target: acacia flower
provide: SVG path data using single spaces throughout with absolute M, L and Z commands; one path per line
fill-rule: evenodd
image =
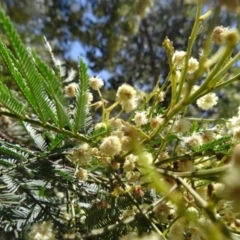
M 165 98 L 165 92 L 161 91 L 158 95 L 157 100 L 159 102 L 163 102 Z M 175 71 L 178 72 L 180 71 Z
M 147 123 L 148 122 L 147 115 L 146 111 L 138 111 L 135 113 L 134 120 L 135 122 L 137 127 L 141 126 Z
M 192 94 L 196 92 L 200 87 L 201 86 L 195 85 L 192 87 L 191 94 Z
M 110 164 L 113 170 L 114 169 L 119 169 L 120 167 L 120 163 L 113 161 L 111 162 L 110 163 Z
M 219 26 L 215 27 L 212 33 L 211 37 L 212 41 L 218 45 L 222 45 L 224 42 L 224 37 L 223 37 L 225 32 L 228 31 L 228 28 L 222 26 Z
M 93 77 L 89 78 L 89 85 L 92 89 L 97 90 L 99 90 L 104 84 L 104 83 L 102 79 L 98 77 Z
M 179 133 L 183 133 L 189 131 L 191 124 L 189 120 L 185 118 L 183 118 L 181 119 L 176 121 L 173 127 L 173 131 Z
M 122 150 L 125 151 L 129 151 L 131 150 L 133 146 L 131 137 L 127 136 L 122 136 L 124 137 L 121 137 Z
M 224 33 L 223 36 L 224 39 L 226 43 L 227 44 L 232 47 L 234 47 L 239 41 L 240 37 L 239 33 L 237 29 L 230 29 Z
M 185 213 L 188 219 L 192 221 L 197 221 L 199 217 L 199 213 L 197 209 L 196 208 L 192 206 L 193 207 L 189 207 L 187 208 Z
M 105 107 L 108 103 L 108 101 L 106 100 L 102 100 L 104 101 L 98 101 L 91 105 L 94 106 L 95 110 L 96 110 L 104 105 Z
M 230 198 L 235 202 L 235 207 L 237 207 L 239 211 L 239 207 L 238 205 L 240 198 L 239 191 L 240 193 L 240 180 L 239 182 L 240 175 L 240 171 L 239 149 L 239 145 L 237 145 L 233 153 L 233 162 L 228 169 L 226 173 L 223 177 L 222 180 L 225 185 L 224 190 L 224 194 Z
M 93 100 L 93 94 L 89 92 L 87 94 L 87 103 L 90 104 Z
M 184 67 L 186 52 L 184 51 L 180 51 L 176 50 L 173 55 L 172 60 L 174 64 L 177 68 L 178 69 L 182 69 Z
M 160 220 L 161 220 L 161 222 L 167 223 L 168 221 L 168 220 L 170 213 L 170 209 L 168 205 L 164 202 L 162 202 L 159 204 L 155 207 L 154 207 L 153 211 L 154 217 Z
M 132 154 L 131 154 L 127 156 L 124 163 L 123 168 L 125 172 L 132 171 L 135 169 L 135 162 L 137 161 L 138 157 Z
M 157 127 L 162 123 L 164 119 L 163 120 L 162 115 L 157 115 L 157 116 L 151 119 L 150 121 L 150 125 L 152 129 L 156 128 Z
M 78 89 L 78 84 L 76 83 L 72 83 L 68 85 L 67 85 L 64 90 L 65 90 L 65 94 L 69 97 L 76 97 L 77 87 Z
M 148 164 L 149 164 L 149 165 L 153 163 L 153 157 L 151 153 L 149 152 L 145 152 L 141 153 L 140 157 Z
M 73 150 L 73 159 L 75 162 L 83 165 L 87 163 L 90 159 L 92 154 L 92 149 L 89 144 L 85 143 L 81 145 Z
M 193 134 L 192 136 L 186 137 L 184 139 L 185 141 L 190 147 L 195 148 L 201 146 L 203 142 L 202 143 L 202 138 L 201 136 L 197 134 Z
M 131 100 L 136 97 L 136 90 L 131 86 L 127 84 L 124 84 L 120 86 L 117 91 L 117 97 L 120 102 L 127 101 Z
M 175 150 L 177 155 L 182 155 L 186 154 L 187 150 L 186 147 L 182 146 L 183 145 L 179 145 L 175 148 L 177 149 Z
M 163 160 L 168 159 L 170 157 L 168 152 L 164 151 L 160 153 L 157 157 L 157 161 L 160 162 Z M 167 164 L 165 165 L 166 164 L 161 164 L 161 166 L 167 166 Z
M 211 108 L 215 105 L 217 104 L 218 98 L 216 94 L 214 93 L 209 93 L 205 95 L 197 100 L 197 103 L 198 107 L 204 110 L 207 110 Z
M 105 155 L 112 156 L 119 154 L 121 150 L 121 143 L 120 139 L 116 136 L 110 136 L 105 138 L 104 137 L 102 144 L 101 143 L 100 148 L 101 152 Z
M 141 172 L 133 171 L 128 171 L 126 174 L 126 179 L 131 182 L 135 182 L 135 181 L 139 180 L 141 174 L 139 173 Z
M 226 122 L 226 126 L 230 133 L 231 132 L 232 132 L 234 128 L 240 126 L 240 118 L 238 115 L 237 117 L 235 116 L 233 117 L 229 119 L 228 118 L 228 122 Z
M 199 66 L 199 64 L 198 60 L 192 57 L 189 59 L 188 66 L 188 73 L 191 74 L 197 71 Z
M 111 132 L 112 137 L 113 136 L 117 136 L 121 141 L 122 143 L 122 138 L 124 137 L 124 133 L 121 129 L 117 129 Z
M 136 109 L 137 107 L 137 100 L 136 98 L 132 98 L 132 99 L 124 101 L 121 102 L 122 109 L 126 111 L 126 113 L 128 113 Z
M 203 142 L 206 143 L 210 142 L 214 140 L 216 135 L 213 131 L 207 131 L 203 133 L 202 136 Z
M 87 181 L 88 177 L 88 171 L 84 169 L 81 168 L 77 171 L 76 176 L 77 178 L 82 181 Z
M 113 128 L 120 129 L 123 127 L 123 120 L 118 118 L 111 118 L 109 121 L 109 123 Z
M 35 223 L 32 227 L 30 231 L 29 231 L 27 235 L 27 239 L 32 240 L 54 240 L 55 238 L 55 234 L 53 230 L 53 223 L 51 222 L 45 221 L 43 222 Z

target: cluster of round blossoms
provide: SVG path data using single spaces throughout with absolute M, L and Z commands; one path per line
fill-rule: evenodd
M 207 110 L 211 108 L 217 104 L 218 100 L 218 98 L 216 94 L 214 93 L 209 93 L 205 95 L 197 100 L 197 103 L 198 107 L 204 110 Z
M 43 222 L 35 223 L 30 230 L 27 235 L 27 239 L 30 240 L 52 240 L 56 239 L 55 237 L 55 233 L 53 229 L 53 223 L 51 222 L 45 221 Z
M 218 102 L 217 94 L 209 91 L 208 87 L 212 85 L 206 85 L 206 90 L 204 83 L 198 82 L 198 73 L 207 69 L 205 63 L 201 66 L 196 58 L 189 56 L 187 52 L 176 50 L 170 58 L 173 71 L 169 78 L 172 82 L 166 81 L 167 85 L 160 88 L 159 83 L 153 91 L 141 103 L 138 92 L 134 87 L 125 83 L 118 87 L 116 94 L 116 102 L 109 107 L 105 107 L 106 101 L 99 90 L 104 86 L 104 81 L 98 77 L 89 77 L 89 87 L 99 95 L 101 101 L 91 104 L 94 96 L 88 93 L 88 107 L 102 108 L 101 120 L 95 124 L 94 131 L 99 137 L 92 137 L 86 144 L 82 142 L 69 153 L 71 164 L 75 165 L 75 177 L 82 182 L 94 179 L 95 172 L 89 173 L 90 169 L 95 169 L 99 166 L 105 166 L 117 175 L 117 184 L 112 186 L 109 195 L 114 198 L 122 194 L 130 193 L 135 197 L 142 198 L 145 193 L 145 186 L 154 192 L 159 181 L 161 185 L 174 186 L 176 176 L 189 176 L 189 171 L 193 174 L 199 170 L 211 169 L 212 164 L 206 156 L 204 150 L 200 153 L 204 147 L 211 152 L 206 146 L 216 142 L 224 136 L 216 128 L 212 129 L 200 119 L 189 118 L 187 110 L 195 103 L 201 110 L 208 110 L 214 107 Z M 170 201 L 161 203 L 153 207 L 152 215 L 167 226 L 166 240 L 180 239 L 206 239 L 205 233 L 200 230 L 206 228 L 211 228 L 211 224 L 201 212 L 200 208 L 194 201 L 187 188 L 186 192 L 181 190 L 180 197 L 186 206 L 184 214 L 188 217 L 181 216 Z M 226 176 L 222 178 L 222 183 L 218 185 L 214 183 L 214 191 L 221 192 L 224 183 L 229 190 L 226 194 L 230 195 L 240 191 L 239 176 L 240 157 L 239 149 L 233 153 L 234 162 Z M 211 38 L 218 45 L 225 43 L 233 47 L 238 41 L 238 34 L 229 28 L 217 27 L 214 31 Z M 240 142 L 240 113 L 235 117 L 229 119 L 226 125 L 228 134 L 233 136 L 232 143 L 236 145 Z M 72 83 L 65 87 L 65 94 L 70 98 L 77 97 L 79 89 L 78 84 Z M 134 208 L 128 208 L 121 212 L 119 219 L 122 220 L 134 214 Z M 122 110 L 113 114 L 112 110 L 120 105 Z M 205 192 L 202 199 L 207 199 L 205 182 L 202 184 Z M 173 215 L 177 218 L 169 224 L 169 220 Z M 155 172 L 163 174 L 154 178 Z M 201 190 L 195 185 L 193 191 Z M 170 102 L 168 108 L 164 108 L 168 101 Z M 220 211 L 221 205 L 215 208 Z M 172 95 L 168 92 L 172 87 Z M 199 121 L 195 125 L 191 123 L 195 121 Z M 182 103 L 182 109 L 178 108 Z M 170 176 L 171 170 L 174 175 Z M 121 120 L 121 113 L 124 117 Z M 112 119 L 110 114 L 114 115 Z M 174 96 L 175 91 L 177 96 Z
M 212 41 L 218 45 L 227 44 L 231 46 L 235 46 L 238 42 L 240 37 L 238 31 L 235 29 L 229 29 L 231 28 L 221 26 L 217 26 L 213 31 L 213 32 L 211 36 Z
M 184 51 L 180 51 L 176 50 L 173 55 L 173 56 L 172 60 L 174 65 L 175 65 L 178 70 L 182 70 L 183 69 L 185 65 L 185 61 L 186 55 L 187 53 Z M 198 60 L 192 57 L 188 60 L 188 73 L 191 74 L 192 74 L 198 70 L 199 64 Z

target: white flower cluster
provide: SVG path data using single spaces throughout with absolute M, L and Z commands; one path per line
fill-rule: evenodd
M 96 108 L 103 106 L 101 118 L 99 122 L 95 124 L 93 137 L 86 143 L 81 142 L 79 146 L 73 149 L 71 157 L 76 166 L 75 177 L 81 181 L 88 181 L 88 177 L 94 179 L 94 173 L 88 173 L 102 165 L 115 173 L 111 177 L 117 176 L 117 184 L 113 183 L 109 194 L 113 197 L 128 193 L 135 198 L 143 198 L 146 193 L 146 186 L 156 195 L 158 187 L 165 186 L 173 186 L 180 177 L 193 180 L 195 195 L 183 184 L 180 192 L 175 192 L 186 208 L 183 216 L 173 208 L 177 207 L 167 199 L 152 208 L 151 216 L 158 220 L 166 225 L 166 239 L 171 240 L 177 239 L 184 240 L 188 238 L 200 240 L 207 239 L 203 229 L 211 226 L 194 199 L 198 197 L 210 202 L 212 195 L 220 197 L 222 192 L 239 202 L 240 186 L 239 182 L 240 162 L 240 134 L 240 107 L 238 115 L 228 120 L 226 124 L 228 134 L 232 134 L 233 143 L 237 146 L 233 154 L 233 162 L 221 183 L 212 183 L 202 186 L 202 182 L 193 178 L 196 171 L 204 175 L 207 168 L 209 173 L 212 167 L 222 164 L 226 157 L 215 151 L 217 147 L 212 149 L 213 153 L 205 154 L 204 148 L 208 149 L 218 144 L 216 140 L 224 136 L 217 126 L 213 127 L 208 119 L 197 118 L 196 116 L 190 117 L 192 107 L 195 111 L 193 115 L 200 113 L 191 105 L 196 98 L 196 105 L 203 110 L 209 110 L 218 104 L 218 97 L 216 93 L 210 92 L 208 87 L 212 86 L 214 92 L 217 88 L 212 85 L 203 84 L 202 86 L 196 85 L 198 81 L 196 72 L 206 71 L 204 63 L 200 68 L 197 59 L 188 55 L 186 51 L 175 51 L 172 56 L 173 70 L 169 75 L 167 84 L 162 85 L 160 80 L 152 93 L 144 95 L 142 106 L 139 101 L 140 91 L 127 84 L 122 84 L 117 90 L 115 103 L 105 108 L 105 100 L 100 91 L 104 84 L 103 80 L 98 77 L 89 77 L 89 86 L 99 94 L 101 101 L 90 105 Z M 237 43 L 237 34 L 233 31 L 220 27 L 213 33 L 212 38 L 218 45 L 222 42 L 232 45 Z M 72 83 L 65 87 L 65 92 L 68 97 L 76 97 L 78 86 Z M 132 206 L 126 209 L 121 209 L 120 220 L 124 220 L 128 217 L 136 214 Z M 168 107 L 161 103 L 166 99 L 170 103 Z M 120 105 L 122 109 L 117 112 L 111 111 Z M 173 79 L 178 83 L 181 79 L 181 84 L 173 85 Z M 89 94 L 89 103 L 93 100 L 93 96 Z M 206 83 L 210 79 L 206 73 Z M 203 53 L 200 57 L 207 57 Z M 185 182 L 191 187 L 188 180 Z M 100 134 L 95 137 L 95 132 Z M 172 89 L 172 95 L 168 94 Z M 224 190 L 224 184 L 228 191 Z M 209 73 L 212 68 L 208 67 Z M 184 80 L 185 74 L 185 69 L 187 73 Z M 169 97 L 174 97 L 170 101 Z M 169 40 L 168 44 L 172 46 Z
M 185 58 L 187 54 L 185 51 L 180 51 L 176 50 L 173 55 L 173 56 L 172 60 L 174 65 L 175 65 L 177 70 L 181 70 L 184 68 L 185 64 Z M 198 70 L 199 64 L 198 60 L 192 57 L 190 57 L 188 61 L 188 73 L 191 74 L 192 74 Z M 177 74 L 180 75 L 180 72 L 178 71 Z
M 137 111 L 135 114 L 134 120 L 136 124 L 137 127 L 139 127 L 147 123 L 148 122 L 147 115 L 146 111 Z
M 120 139 L 116 136 L 111 136 L 104 138 L 100 147 L 101 152 L 105 155 L 109 156 L 113 156 L 119 154 L 121 150 L 122 145 Z
M 239 42 L 240 37 L 238 31 L 235 29 L 231 29 L 227 27 L 219 26 L 217 26 L 213 31 L 212 36 L 211 34 L 212 41 L 218 45 L 221 45 L 225 43 L 233 47 Z
M 122 107 L 122 109 L 126 111 L 128 113 L 132 111 L 137 108 L 137 100 L 136 95 L 137 93 L 135 89 L 131 86 L 127 84 L 124 84 L 120 86 L 117 91 L 117 99 L 120 103 Z
M 53 229 L 53 223 L 45 221 L 43 222 L 35 223 L 32 227 L 30 231 L 27 234 L 27 239 L 30 240 L 55 240 L 55 233 Z
M 99 90 L 104 84 L 104 83 L 102 79 L 98 77 L 93 77 L 89 78 L 89 85 L 92 89 L 97 90 Z
M 211 108 L 217 104 L 218 100 L 218 98 L 216 94 L 214 93 L 209 93 L 205 95 L 197 100 L 197 103 L 198 107 L 204 110 L 207 110 Z
M 190 136 L 182 137 L 183 143 L 186 143 L 189 147 L 194 148 L 195 148 L 199 147 L 205 143 L 207 143 L 211 142 L 216 139 L 217 139 L 222 136 L 220 135 L 216 135 L 213 131 L 209 130 L 207 130 L 201 133 L 194 133 Z M 185 153 L 184 149 L 181 148 L 184 147 L 179 145 L 178 149 L 176 150 L 181 152 L 183 153 L 179 155 L 181 155 Z
M 85 143 L 81 145 L 74 149 L 72 155 L 73 161 L 81 165 L 83 165 L 88 164 L 86 163 L 90 160 L 92 153 L 92 149 L 89 144 Z
M 183 119 L 178 120 L 174 123 L 173 130 L 174 132 L 179 133 L 183 133 L 189 131 L 189 130 L 191 126 L 191 124 L 189 120 L 185 118 L 181 118 Z

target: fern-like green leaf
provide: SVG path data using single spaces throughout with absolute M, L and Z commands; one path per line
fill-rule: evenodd
M 197 131 L 199 127 L 199 125 L 197 121 L 193 121 L 189 132 L 190 135 L 195 132 L 197 132 Z
M 0 178 L 1 180 L 5 185 L 6 187 L 9 191 L 9 192 L 14 193 L 17 191 L 20 186 L 18 180 L 13 178 L 13 177 L 8 175 L 4 175 Z
M 16 148 L 3 145 L 1 145 L 0 148 L 0 153 L 4 153 L 4 154 L 18 158 L 23 160 L 27 159 L 29 155 L 27 153 L 17 149 Z
M 19 72 L 15 66 L 13 59 L 14 59 L 11 55 L 10 51 L 8 50 L 4 44 L 3 44 L 0 39 L 0 53 L 9 70 L 13 77 L 15 81 L 19 87 L 23 95 L 29 104 L 37 115 L 38 115 L 38 109 L 36 108 L 36 104 L 34 98 L 33 98 L 31 93 L 26 84 L 26 82 Z
M 47 182 L 43 180 L 34 179 L 34 181 L 30 180 L 23 181 L 25 182 L 21 184 L 21 187 L 25 187 L 23 188 L 31 190 L 34 189 L 32 190 L 41 189 L 39 188 L 44 187 L 50 189 L 52 187 L 50 182 Z
M 53 140 L 52 139 L 51 143 L 49 147 L 49 150 L 53 150 L 54 149 L 58 146 L 59 146 L 62 141 L 64 140 L 65 136 L 65 134 L 57 134 Z
M 41 134 L 38 134 L 35 129 L 33 129 L 31 125 L 25 122 L 22 123 L 24 127 L 36 145 L 40 150 L 45 151 L 47 149 L 47 145 L 44 139 L 42 138 Z
M 0 169 L 3 167 L 1 166 L 6 167 L 10 167 L 14 166 L 15 162 L 16 164 L 16 159 L 6 159 L 0 158 Z
M 8 208 L 9 204 L 15 205 L 19 205 L 19 203 L 22 199 L 23 200 L 21 195 L 16 195 L 12 193 L 8 192 L 4 192 L 6 193 L 1 193 L 0 196 L 0 210 L 2 206 L 6 205 Z
M 51 96 L 53 100 L 55 105 L 59 123 L 59 127 L 62 128 L 70 122 L 69 113 L 68 115 L 67 108 L 68 104 L 65 97 L 64 97 L 62 89 L 62 84 L 61 82 L 51 69 L 38 57 L 34 51 L 32 53 L 34 57 L 37 66 L 40 73 L 43 77 L 43 83 L 49 95 L 50 96 Z
M 87 73 L 87 67 L 81 58 L 79 66 L 80 74 L 79 84 L 79 88 L 77 92 L 76 107 L 74 117 L 74 121 L 73 130 L 75 134 L 80 130 L 83 129 L 85 129 L 86 125 L 86 119 L 88 115 L 88 95 L 89 79 Z
M 0 151 L 2 148 L 9 149 L 14 149 L 14 152 L 17 152 L 21 155 L 17 155 L 17 157 L 23 158 L 27 158 L 29 156 L 35 156 L 34 152 L 15 143 L 11 143 L 6 141 L 2 139 L 0 139 Z
M 62 170 L 58 169 L 57 169 L 53 171 L 55 172 L 55 173 L 65 179 L 70 182 L 74 182 L 75 179 L 71 176 L 69 175 L 70 174 Z
M 1 43 L 1 53 L 11 73 L 18 84 L 21 83 L 20 89 L 29 102 L 31 98 L 31 106 L 35 111 L 39 119 L 45 124 L 50 118 L 57 124 L 57 120 L 55 114 L 56 111 L 43 85 L 43 79 L 37 70 L 34 63 L 32 58 L 29 53 L 24 46 L 19 36 L 8 17 L 5 14 L 1 8 L 0 10 L 0 22 L 8 38 L 14 53 L 14 56 L 20 64 L 13 65 L 13 61 L 10 61 L 9 54 L 2 54 L 2 49 L 4 49 L 4 45 L 5 44 Z M 23 83 L 23 79 L 22 80 L 20 78 L 25 78 L 25 83 Z M 17 75 L 17 78 L 13 75 Z
M 1 82 L 0 83 L 0 101 L 4 106 L 6 108 L 11 112 L 18 116 L 20 119 L 24 119 L 26 111 L 26 109 L 24 105 L 20 103 L 18 99 L 16 99 L 16 98 L 8 88 Z
M 225 150 L 229 149 L 231 145 L 232 144 L 228 141 L 232 140 L 230 136 L 226 136 L 215 140 L 211 142 L 207 143 L 204 144 L 199 147 L 193 149 L 193 150 L 195 153 L 207 151 L 219 152 L 224 149 Z

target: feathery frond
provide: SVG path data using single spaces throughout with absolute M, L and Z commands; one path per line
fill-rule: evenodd
M 4 106 L 6 108 L 11 112 L 17 115 L 20 119 L 24 119 L 26 111 L 26 110 L 25 106 L 21 103 L 19 101 L 7 87 L 1 81 L 0 84 L 0 101 Z
M 6 159 L 0 158 L 0 170 L 3 168 L 15 166 L 13 165 L 18 161 L 15 159 Z
M 65 138 L 65 134 L 58 134 L 54 137 L 55 138 L 51 140 L 51 142 L 49 146 L 49 150 L 53 150 L 54 149 L 61 144 L 61 143 Z
M 37 70 L 32 58 L 29 53 L 24 46 L 19 36 L 8 17 L 4 13 L 2 9 L 0 9 L 0 21 L 5 32 L 10 42 L 13 49 L 14 55 L 17 60 L 14 65 L 14 62 L 11 58 L 9 52 L 2 42 L 0 44 L 0 51 L 2 56 L 15 80 L 18 84 L 23 94 L 26 98 L 37 115 L 40 120 L 44 123 L 51 119 L 56 123 L 58 122 L 56 118 L 55 111 L 56 111 L 51 101 L 43 84 L 43 79 Z
M 8 142 L 2 139 L 0 139 L 0 152 L 5 152 L 6 148 L 7 149 L 11 150 L 12 148 L 12 151 L 8 152 L 6 150 L 6 153 L 11 155 L 11 152 L 13 153 L 17 153 L 17 158 L 23 159 L 28 157 L 29 156 L 34 156 L 34 152 L 33 152 L 27 148 L 24 147 L 19 145 L 19 144 Z
M 59 127 L 62 128 L 68 124 L 70 123 L 69 115 L 67 112 L 67 107 L 68 107 L 66 99 L 63 94 L 62 87 L 62 83 L 58 76 L 54 73 L 52 69 L 51 69 L 38 57 L 34 51 L 32 53 L 38 69 L 43 78 L 43 83 L 45 87 L 46 90 L 53 100 L 55 105 L 57 114 Z
M 0 153 L 3 153 L 10 156 L 18 158 L 23 160 L 27 159 L 28 155 L 29 157 L 28 153 L 25 152 L 18 149 L 17 148 L 4 145 L 1 145 L 0 148 Z
M 79 65 L 80 76 L 79 79 L 79 87 L 77 92 L 76 107 L 74 115 L 73 133 L 74 131 L 75 135 L 79 130 L 85 130 L 86 124 L 86 119 L 88 115 L 88 100 L 89 78 L 87 74 L 87 67 L 81 58 Z
M 23 78 L 18 70 L 15 66 L 13 61 L 13 57 L 10 57 L 11 53 L 10 52 L 6 47 L 0 40 L 0 53 L 7 66 L 15 81 L 19 87 L 23 95 L 31 107 L 37 115 L 39 115 L 38 112 L 35 101 L 28 87 L 27 87 L 25 79 Z
M 25 122 L 22 123 L 24 127 L 36 145 L 40 150 L 45 151 L 47 149 L 47 145 L 45 141 L 41 135 L 42 134 L 37 133 L 35 129 L 33 129 L 31 125 Z
M 224 137 L 220 138 L 208 143 L 206 143 L 192 150 L 197 153 L 198 152 L 208 151 L 213 152 L 218 152 L 227 151 L 227 149 L 229 149 L 232 144 L 231 141 L 230 143 L 231 137 L 229 136 Z
M 9 192 L 14 193 L 19 189 L 20 185 L 18 180 L 12 176 L 8 175 L 2 175 L 4 176 L 0 177 L 1 181 L 5 184 L 6 189 L 10 190 L 9 191 Z

